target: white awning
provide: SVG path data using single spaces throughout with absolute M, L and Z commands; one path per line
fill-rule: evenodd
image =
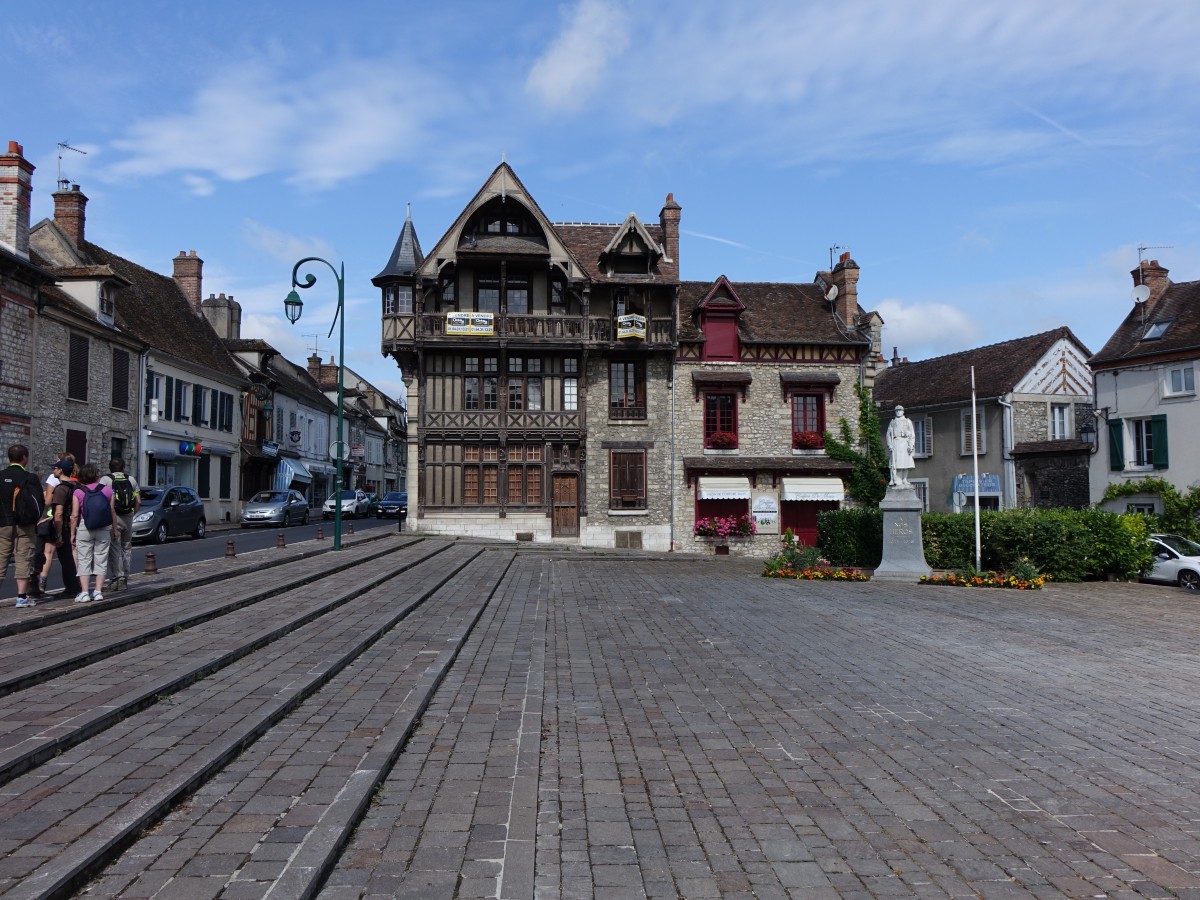
M 750 499 L 751 493 L 749 479 L 745 477 L 699 477 L 697 492 L 698 500 L 741 499 Z
M 307 484 L 312 482 L 312 476 L 302 462 L 296 459 L 280 458 L 273 486 L 275 490 L 289 490 L 293 481 Z
M 781 501 L 842 501 L 844 497 L 844 486 L 840 478 L 796 477 L 784 477 L 782 481 Z

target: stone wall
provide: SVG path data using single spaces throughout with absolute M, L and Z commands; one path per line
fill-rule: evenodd
M 30 444 L 33 402 L 31 390 L 35 324 L 35 314 L 32 302 L 27 299 L 32 293 L 29 286 L 5 277 L 0 277 L 0 454 L 14 443 Z M 5 457 L 2 465 L 8 465 Z

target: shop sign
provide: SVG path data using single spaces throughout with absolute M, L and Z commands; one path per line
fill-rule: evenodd
M 189 456 L 200 456 L 204 448 L 199 443 L 183 441 L 179 445 L 179 451 L 180 455 Z
M 646 317 L 635 314 L 626 314 L 617 317 L 617 338 L 621 340 L 626 339 L 638 339 L 642 340 L 646 339 L 647 322 Z
M 752 513 L 754 517 L 758 534 L 780 534 L 780 526 L 779 503 L 775 493 L 754 494 L 752 501 Z
M 261 449 L 264 454 L 269 457 L 278 457 L 279 445 L 277 442 L 273 441 L 264 440 L 261 445 Z
M 301 441 L 301 431 L 298 429 L 294 429 L 289 432 L 289 440 L 294 444 L 299 444 Z

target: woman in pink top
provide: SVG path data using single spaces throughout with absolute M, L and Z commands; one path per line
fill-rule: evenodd
M 76 560 L 82 589 L 75 602 L 104 599 L 102 590 L 107 570 L 108 555 L 117 520 L 111 487 L 99 483 L 99 473 L 96 465 L 88 463 L 82 466 L 79 472 L 80 487 L 75 490 L 72 502 L 71 530 L 76 551 Z M 92 575 L 96 577 L 94 593 L 90 590 Z

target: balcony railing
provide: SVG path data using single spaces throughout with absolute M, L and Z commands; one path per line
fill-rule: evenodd
M 383 316 L 383 336 L 385 343 L 414 341 L 418 338 L 427 339 L 471 339 L 494 337 L 578 341 L 593 343 L 616 343 L 616 323 L 613 317 L 549 315 L 521 315 L 495 316 L 492 321 L 493 334 L 458 335 L 447 334 L 445 313 L 437 314 Z M 656 345 L 671 344 L 674 339 L 674 321 L 668 317 L 648 319 L 646 341 L 628 341 L 630 345 L 640 343 Z

